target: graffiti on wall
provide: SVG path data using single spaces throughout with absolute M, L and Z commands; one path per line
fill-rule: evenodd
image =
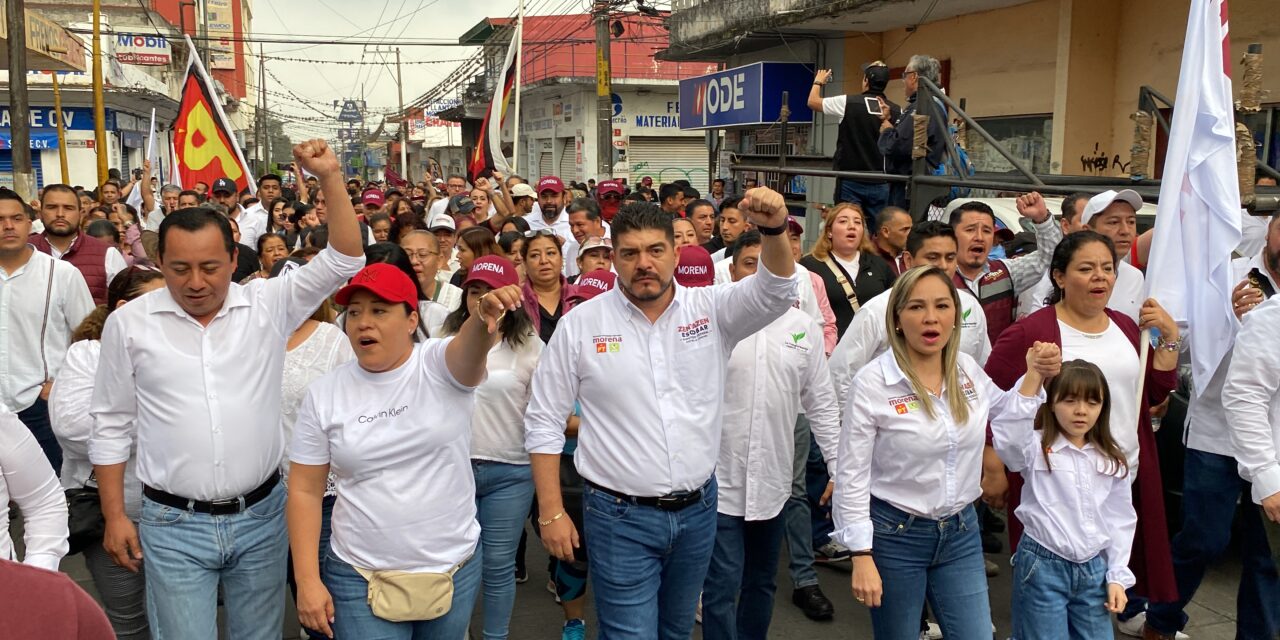
M 1088 154 L 1082 154 L 1080 158 L 1083 173 L 1094 175 L 1105 174 L 1109 172 L 1124 174 L 1128 172 L 1130 162 L 1123 162 L 1119 154 L 1110 155 L 1100 148 L 1100 143 L 1095 143 L 1092 153 Z

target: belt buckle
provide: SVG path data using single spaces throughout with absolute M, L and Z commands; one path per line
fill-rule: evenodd
M 239 497 L 236 498 L 224 499 L 209 502 L 211 512 L 221 511 L 229 508 L 234 509 L 237 513 L 243 510 L 243 499 Z

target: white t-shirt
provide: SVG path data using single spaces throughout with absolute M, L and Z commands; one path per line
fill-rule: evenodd
M 502 340 L 489 351 L 487 363 L 487 378 L 476 390 L 476 405 L 471 424 L 472 432 L 471 458 L 523 465 L 529 464 L 529 457 L 524 445 L 524 411 L 530 399 L 532 376 L 544 347 L 539 337 L 531 331 L 519 348 L 513 349 L 507 340 Z
M 355 358 L 348 338 L 336 324 L 320 323 L 301 344 L 286 352 L 283 368 L 281 402 L 281 420 L 285 443 L 291 443 L 299 407 L 310 383 L 340 365 Z M 287 479 L 289 458 L 287 452 L 280 467 Z
M 1059 321 L 1062 343 L 1062 361 L 1082 359 L 1098 366 L 1106 377 L 1111 396 L 1110 429 L 1115 440 L 1125 454 L 1130 467 L 1130 479 L 1136 478 L 1138 463 L 1139 446 L 1137 429 L 1139 407 L 1137 399 L 1137 388 L 1139 377 L 1139 357 L 1132 344 L 1121 329 L 1112 322 L 1104 332 L 1096 334 L 1083 333 Z
M 332 519 L 332 549 L 340 559 L 362 569 L 444 573 L 474 554 L 480 530 L 476 516 L 474 479 L 470 463 L 470 421 L 474 406 L 474 389 L 460 384 L 448 370 L 444 356 L 449 339 L 433 339 L 415 346 L 411 358 L 395 370 L 379 373 L 365 371 L 353 360 L 313 382 L 301 406 L 289 455 L 295 464 L 330 465 L 337 482 L 338 496 Z

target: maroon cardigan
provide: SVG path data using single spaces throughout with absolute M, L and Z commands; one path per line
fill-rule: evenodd
M 1136 576 L 1138 592 L 1155 602 L 1172 602 L 1177 600 L 1176 584 L 1172 567 L 1157 449 L 1149 418 L 1149 406 L 1161 404 L 1178 383 L 1177 371 L 1156 371 L 1153 360 L 1148 359 L 1143 399 L 1139 411 L 1138 437 L 1140 450 L 1137 477 L 1134 486 L 1134 507 L 1139 515 L 1130 566 Z M 1005 390 L 1009 390 L 1026 371 L 1026 352 L 1036 341 L 1063 344 L 1055 307 L 1050 305 L 1007 327 L 993 346 L 985 370 L 994 383 Z M 1011 549 L 1016 550 L 1023 529 L 1014 512 L 1020 501 L 1022 482 L 1020 474 L 1009 472 L 1008 518 Z M 1107 308 L 1104 313 L 1125 333 L 1137 353 L 1141 332 L 1131 317 Z M 1063 353 L 1063 360 L 1073 359 L 1071 354 Z

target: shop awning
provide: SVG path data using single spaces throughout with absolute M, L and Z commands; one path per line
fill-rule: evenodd
M 58 145 L 58 134 L 56 129 L 52 128 L 32 128 L 30 131 L 30 149 L 56 149 Z M 7 128 L 0 128 L 0 150 L 7 150 L 12 149 L 11 129 Z
M 85 61 L 88 57 L 83 42 L 77 37 L 55 22 L 44 17 L 28 7 L 25 12 L 25 32 L 27 51 L 27 66 L 30 71 L 86 71 Z M 0 1 L 0 67 L 7 67 L 9 63 L 7 43 L 9 36 L 7 26 L 7 3 Z

